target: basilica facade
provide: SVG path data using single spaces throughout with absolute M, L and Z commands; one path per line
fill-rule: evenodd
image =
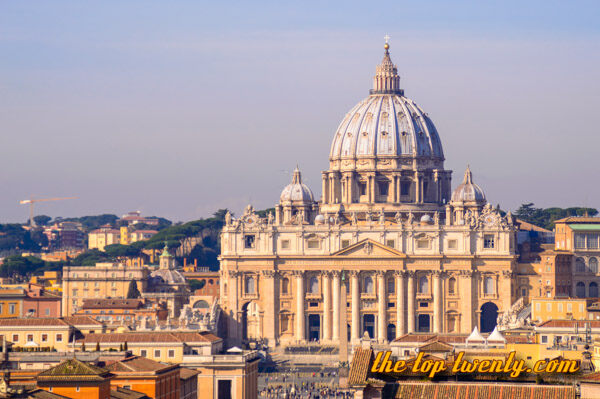
M 329 157 L 329 169 L 322 173 L 322 198 L 317 202 L 310 188 L 302 182 L 301 172 L 296 168 L 289 185 L 284 188 L 273 213 L 260 218 L 250 205 L 236 220 L 228 213 L 221 237 L 221 303 L 227 322 L 228 343 L 237 345 L 253 341 L 263 341 L 271 348 L 313 342 L 334 345 L 344 336 L 353 344 L 366 337 L 383 344 L 410 332 L 469 333 L 475 326 L 484 332 L 492 330 L 501 314 L 509 310 L 516 297 L 512 283 L 515 266 L 515 229 L 511 214 L 503 216 L 487 202 L 483 190 L 475 183 L 468 167 L 460 183 L 452 190 L 451 171 L 444 169 L 444 153 L 439 135 L 429 116 L 413 101 L 405 96 L 386 43 L 383 61 L 377 67 L 370 95 L 349 111 L 334 134 Z

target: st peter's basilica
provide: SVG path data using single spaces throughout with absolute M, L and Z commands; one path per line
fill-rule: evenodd
M 221 238 L 221 305 L 226 316 L 228 342 L 235 345 L 260 340 L 271 348 L 315 342 L 334 346 L 345 333 L 352 345 L 364 336 L 383 344 L 410 332 L 470 333 L 477 326 L 483 333 L 494 329 L 499 314 L 508 310 L 517 297 L 511 284 L 515 263 L 515 229 L 511 214 L 503 216 L 487 202 L 484 192 L 474 181 L 471 170 L 467 168 L 458 185 L 452 190 L 451 171 L 444 169 L 444 154 L 440 137 L 429 115 L 418 105 L 403 94 L 397 69 L 392 62 L 387 43 L 383 59 L 377 67 L 369 95 L 348 112 L 333 135 L 328 170 L 322 172 L 322 196 L 319 202 L 302 180 L 301 172 L 296 169 L 289 185 L 283 189 L 274 211 L 261 219 L 250 205 L 238 219 L 228 214 Z

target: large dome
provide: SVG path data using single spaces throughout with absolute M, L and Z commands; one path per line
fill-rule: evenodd
M 444 159 L 441 142 L 434 124 L 425 112 L 412 100 L 404 96 L 404 92 L 400 88 L 400 78 L 394 65 L 389 57 L 388 44 L 386 47 L 383 62 L 378 66 L 374 80 L 374 88 L 371 92 L 370 96 L 359 103 L 348 112 L 337 129 L 330 151 L 330 160 L 349 158 L 372 157 L 396 157 L 400 156 L 436 158 L 440 160 Z

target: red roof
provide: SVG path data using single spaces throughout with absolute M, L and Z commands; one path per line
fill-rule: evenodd
M 539 328 L 575 328 L 576 324 L 580 328 L 585 328 L 588 323 L 591 328 L 600 328 L 600 320 L 547 320 L 536 327 Z

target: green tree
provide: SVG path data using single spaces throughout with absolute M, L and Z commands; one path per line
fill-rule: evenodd
M 123 347 L 124 351 L 127 351 L 128 349 L 128 345 L 127 341 L 125 341 Z
M 34 216 L 33 219 L 36 225 L 40 226 L 44 226 L 48 224 L 52 219 L 52 218 L 46 215 L 37 215 L 39 216 Z
M 206 283 L 206 280 L 202 279 L 203 280 L 191 279 L 187 281 L 189 282 L 188 283 L 192 292 L 193 292 L 204 287 Z
M 96 344 L 96 352 L 100 352 L 101 348 L 100 349 L 100 344 L 98 341 Z
M 114 258 L 123 258 L 136 257 L 140 255 L 141 251 L 140 247 L 129 245 L 115 244 L 112 244 L 105 246 L 104 251 L 109 257 Z

